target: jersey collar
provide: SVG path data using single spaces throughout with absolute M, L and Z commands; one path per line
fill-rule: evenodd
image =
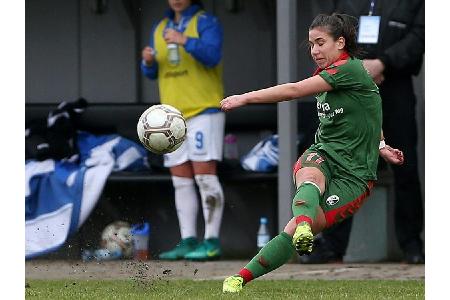
M 344 52 L 340 54 L 340 55 L 335 62 L 334 62 L 322 69 L 323 68 L 317 68 L 313 74 L 312 76 L 314 76 L 318 74 L 322 71 L 330 66 L 337 61 L 344 60 L 346 60 L 351 57 L 349 56 L 348 52 L 344 51 Z

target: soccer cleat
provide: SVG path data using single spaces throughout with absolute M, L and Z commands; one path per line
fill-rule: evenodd
M 241 291 L 243 287 L 243 279 L 242 277 L 237 275 L 233 275 L 225 279 L 223 283 L 223 293 L 237 293 Z
M 185 255 L 184 258 L 188 260 L 201 261 L 214 260 L 219 259 L 222 254 L 220 243 L 218 238 L 209 238 L 211 239 L 207 239 L 198 245 L 197 248 L 190 252 Z
M 164 260 L 176 260 L 183 259 L 186 254 L 194 250 L 198 245 L 196 238 L 192 237 L 188 238 L 186 238 L 181 240 L 175 247 L 175 248 L 169 251 L 164 252 L 159 255 L 159 259 Z
M 312 253 L 313 243 L 313 234 L 311 228 L 309 224 L 305 222 L 303 222 L 298 225 L 297 225 L 293 238 L 293 244 L 295 248 L 299 255 L 303 255 Z

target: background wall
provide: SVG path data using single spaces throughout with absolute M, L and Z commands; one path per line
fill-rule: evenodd
M 26 102 L 57 102 L 83 97 L 92 102 L 158 102 L 159 97 L 156 82 L 150 80 L 141 75 L 139 68 L 141 49 L 148 44 L 151 26 L 161 18 L 167 6 L 167 1 L 132 1 L 110 0 L 104 13 L 98 14 L 93 11 L 94 0 L 68 0 L 64 1 L 52 0 L 26 0 Z M 239 13 L 230 12 L 228 1 L 204 1 L 206 10 L 216 14 L 222 22 L 224 30 L 224 78 L 226 94 L 231 94 L 274 84 L 276 79 L 275 68 L 275 1 L 262 0 L 238 1 Z
M 28 0 L 26 4 L 26 102 L 57 102 L 83 97 L 93 102 L 123 102 L 136 101 L 136 72 L 134 30 L 120 0 L 109 1 L 108 10 L 103 14 L 96 14 L 92 12 L 92 1 L 85 1 L 68 0 L 64 1 L 50 0 Z

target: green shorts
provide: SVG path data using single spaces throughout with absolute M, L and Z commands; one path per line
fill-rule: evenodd
M 325 190 L 319 204 L 324 211 L 327 223 L 326 227 L 330 227 L 334 224 L 339 222 L 352 215 L 360 208 L 370 194 L 375 181 L 365 181 L 354 176 L 340 165 L 327 157 L 327 155 L 317 149 L 312 144 L 300 157 L 294 166 L 293 171 L 294 183 L 296 174 L 302 167 L 314 167 L 319 169 L 324 175 L 326 179 Z

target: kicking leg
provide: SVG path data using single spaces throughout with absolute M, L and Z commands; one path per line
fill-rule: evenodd
M 292 237 L 284 231 L 266 244 L 259 252 L 238 274 L 227 278 L 223 284 L 223 292 L 238 292 L 242 289 L 243 285 L 252 280 L 269 272 L 278 268 L 290 260 L 295 253 L 295 249 L 292 243 Z
M 252 260 L 237 274 L 226 278 L 223 284 L 223 292 L 239 292 L 246 283 L 254 279 L 272 271 L 283 265 L 289 261 L 296 251 L 292 237 L 296 231 L 297 225 L 296 216 L 289 221 L 289 222 L 281 233 L 266 244 Z M 326 226 L 326 219 L 323 211 L 320 207 L 316 207 L 316 216 L 312 225 L 312 230 L 314 234 L 319 233 Z
M 266 244 L 252 260 L 237 274 L 226 278 L 223 284 L 223 292 L 230 292 L 232 293 L 241 291 L 243 286 L 250 281 L 274 270 L 288 262 L 293 256 L 296 250 L 294 246 L 292 237 L 298 228 L 295 217 L 293 217 L 281 233 Z M 323 210 L 319 207 L 317 209 L 315 222 L 313 222 L 313 230 L 314 234 L 319 233 L 325 226 L 326 222 Z
M 313 236 L 312 232 L 317 233 L 324 228 L 326 224 L 324 214 L 319 205 L 319 200 L 321 195 L 325 189 L 325 177 L 321 171 L 315 167 L 301 167 L 301 163 L 294 166 L 294 174 L 298 189 L 293 201 L 293 207 L 294 217 L 286 226 L 283 232 L 274 238 L 262 248 L 256 256 L 236 275 L 226 278 L 223 284 L 223 292 L 239 292 L 246 283 L 254 279 L 280 267 L 291 259 L 295 252 L 297 243 L 301 249 L 308 249 L 312 247 Z M 312 159 L 315 155 L 307 155 L 304 159 Z

